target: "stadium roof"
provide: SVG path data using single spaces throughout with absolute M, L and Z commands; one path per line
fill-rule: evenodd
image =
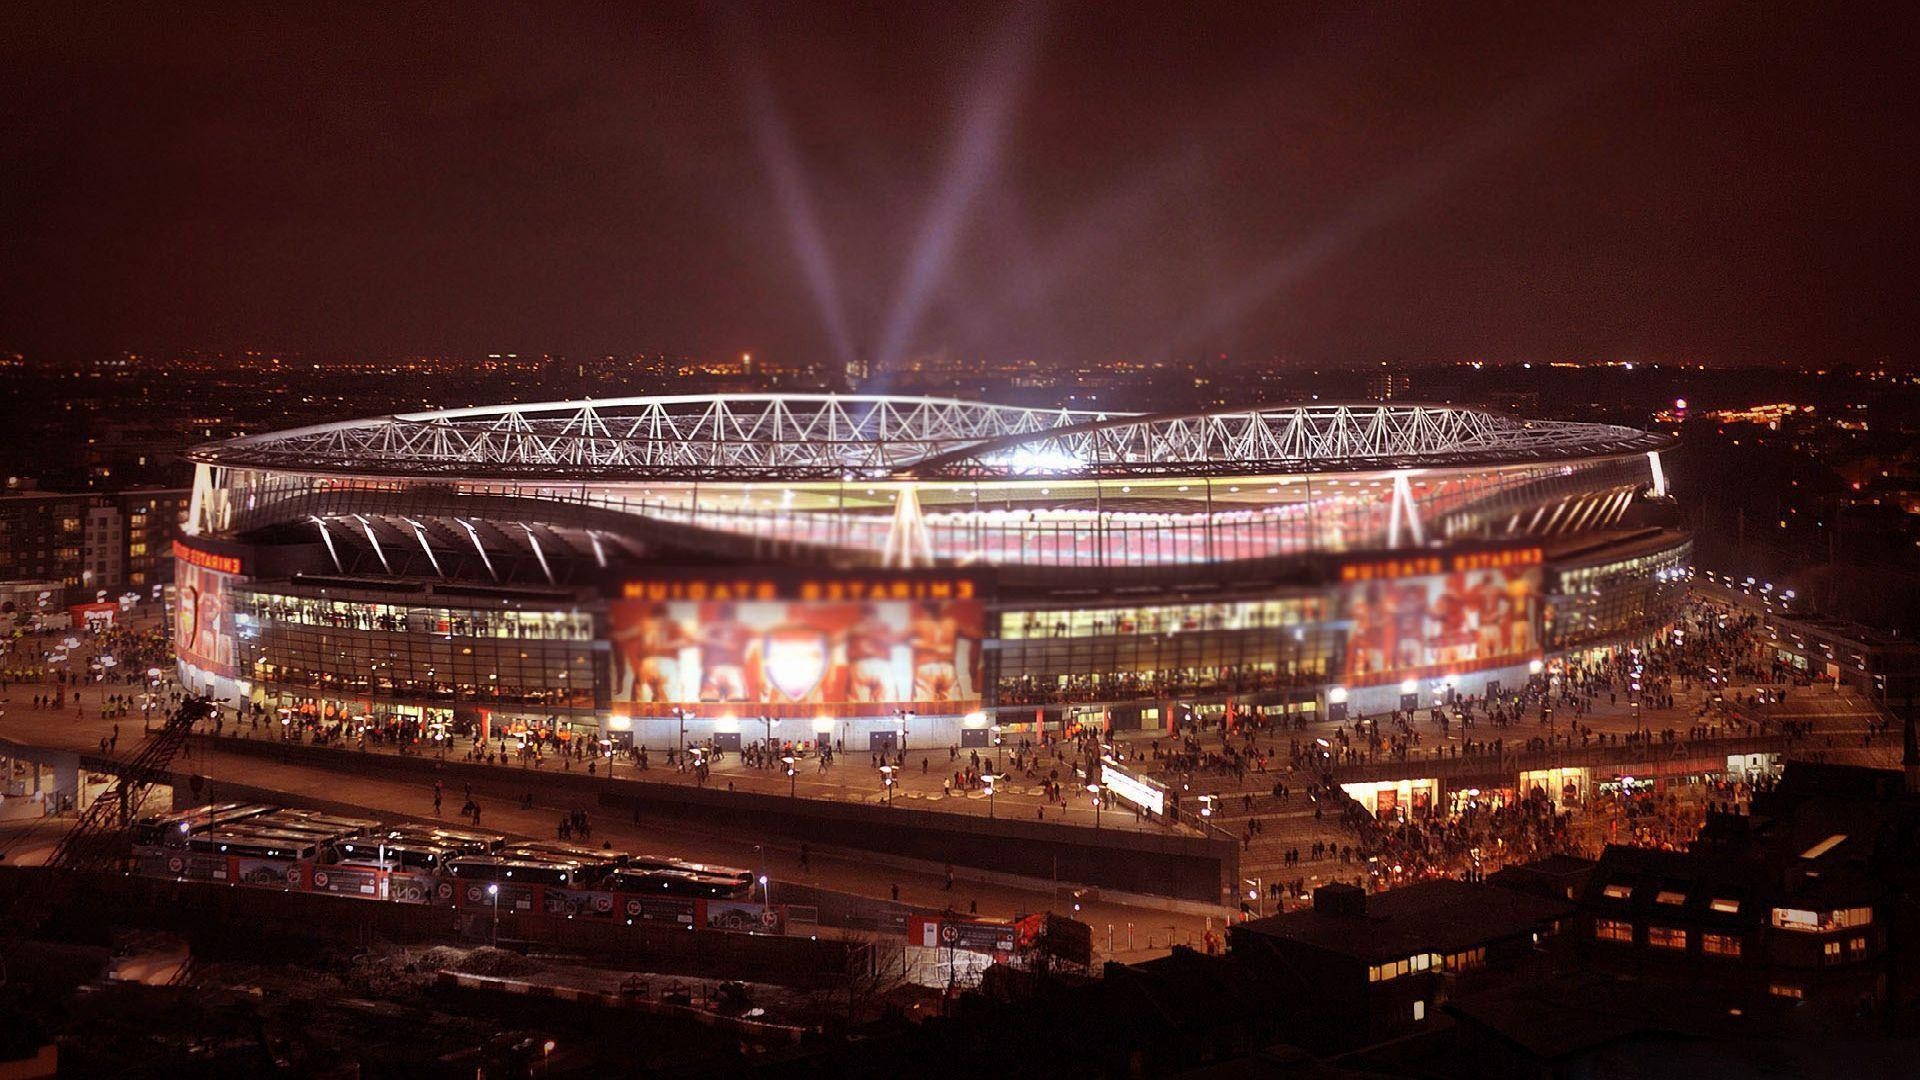
M 192 460 L 216 466 L 355 476 L 615 482 L 768 482 L 1240 476 L 1549 462 L 1641 453 L 1668 447 L 1670 438 L 1618 425 L 1523 420 L 1462 407 L 1412 404 L 1315 404 L 1160 415 L 1029 408 L 933 397 L 751 394 L 667 396 L 496 406 L 392 415 L 238 438 L 192 449 Z

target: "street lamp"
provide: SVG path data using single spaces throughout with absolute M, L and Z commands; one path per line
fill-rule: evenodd
M 500 919 L 499 908 L 499 885 L 491 882 L 486 889 L 491 899 L 493 908 L 493 919 L 492 944 L 497 948 Z
M 1001 734 L 1001 726 L 995 722 L 990 728 L 994 751 L 994 768 L 997 773 L 1001 767 L 1001 748 L 1003 741 Z
M 896 767 L 891 764 L 885 764 L 879 767 L 883 777 L 883 782 L 889 807 L 893 806 L 893 791 L 895 783 L 894 771 Z
M 679 723 L 679 739 L 678 752 L 683 758 L 686 751 L 685 729 L 687 720 L 692 717 L 692 713 L 685 708 L 675 706 L 672 711 Z
M 986 786 L 986 792 L 989 798 L 989 816 L 991 820 L 994 816 L 994 808 L 995 784 L 1002 776 L 995 774 L 986 774 L 981 777 Z
M 1200 813 L 1203 818 L 1211 818 L 1213 815 L 1217 796 L 1209 794 L 1199 796 L 1201 807 Z
M 895 710 L 900 725 L 898 750 L 904 752 L 907 748 L 908 723 L 917 715 L 911 710 Z
M 781 758 L 790 781 L 790 797 L 797 797 L 797 778 L 796 759 L 789 754 Z
M 1254 902 L 1256 916 L 1264 917 L 1263 898 L 1263 879 L 1257 876 L 1249 879 L 1243 879 L 1245 884 L 1249 885 L 1248 898 Z
M 766 730 L 765 743 L 765 748 L 769 756 L 774 748 L 772 744 L 771 729 L 772 717 L 768 714 L 762 714 L 760 718 L 763 722 Z
M 1090 783 L 1085 787 L 1091 796 L 1096 818 L 1096 830 L 1100 827 L 1101 800 L 1100 796 L 1101 786 L 1097 783 Z

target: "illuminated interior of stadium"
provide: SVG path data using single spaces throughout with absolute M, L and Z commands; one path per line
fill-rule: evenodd
M 1467 409 L 1416 405 L 1320 405 L 1165 417 L 1028 409 L 933 398 L 802 396 L 702 396 L 520 406 L 413 414 L 251 437 L 200 449 L 195 520 L 215 532 L 255 529 L 277 521 L 327 522 L 347 510 L 347 532 L 389 532 L 393 549 L 425 545 L 431 497 L 398 518 L 380 508 L 406 508 L 405 493 L 542 500 L 612 511 L 630 526 L 555 537 L 555 547 L 605 551 L 608 542 L 844 565 L 1114 567 L 1227 562 L 1311 553 L 1389 549 L 1441 540 L 1555 534 L 1608 525 L 1621 517 L 1636 489 L 1660 487 L 1660 436 L 1611 425 L 1528 422 Z M 473 527 L 451 522 L 451 542 Z

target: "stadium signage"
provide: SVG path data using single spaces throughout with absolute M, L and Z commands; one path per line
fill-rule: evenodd
M 222 555 L 192 547 L 176 539 L 172 545 L 172 552 L 175 557 L 194 566 L 217 572 L 237 575 L 243 572 L 242 560 L 236 556 Z
M 1102 756 L 1101 780 L 1111 793 L 1148 811 L 1157 816 L 1165 813 L 1165 795 L 1163 790 L 1143 777 L 1137 777 L 1123 769 L 1112 756 Z
M 814 602 L 915 601 L 973 600 L 977 597 L 976 582 L 965 578 L 926 578 L 904 577 L 882 578 L 841 577 L 788 580 L 749 577 L 729 578 L 644 579 L 626 582 L 623 589 L 624 599 L 668 602 L 772 601 L 785 599 Z
M 1536 566 L 1543 562 L 1543 551 L 1539 547 L 1490 551 L 1459 552 L 1449 555 L 1425 555 L 1371 562 L 1348 564 L 1341 567 L 1340 578 L 1343 582 L 1376 580 L 1464 572 L 1476 570 Z

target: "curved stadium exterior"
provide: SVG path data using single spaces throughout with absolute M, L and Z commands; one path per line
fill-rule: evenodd
M 235 701 L 327 720 L 394 720 L 459 731 L 545 730 L 652 745 L 833 738 L 850 747 L 985 745 L 992 725 L 1160 727 L 1189 708 L 1378 713 L 1519 683 L 1568 652 L 1616 646 L 1666 623 L 1679 597 L 1691 547 L 1681 533 L 1625 525 L 1637 494 L 1664 494 L 1663 436 L 1611 425 L 1532 422 L 1448 405 L 1320 404 L 1164 416 L 1022 408 L 940 398 L 808 395 L 650 396 L 404 414 L 242 438 L 198 448 L 188 537 L 176 547 L 179 661 L 185 683 Z

